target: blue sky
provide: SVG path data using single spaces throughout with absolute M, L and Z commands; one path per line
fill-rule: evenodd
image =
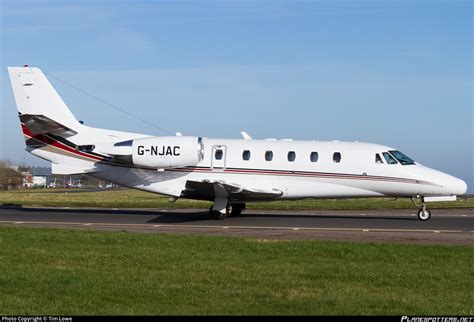
M 463 178 L 474 193 L 473 98 L 472 1 L 140 1 L 3 1 L 1 9 L 1 90 L 0 159 L 41 165 L 45 162 L 26 154 L 5 66 L 29 64 L 35 66 L 88 92 L 173 132 L 212 137 L 239 137 L 239 130 L 247 130 L 254 138 L 280 138 L 364 141 L 394 146 L 421 163 Z M 159 131 L 83 95 L 59 82 L 51 81 L 76 116 L 90 125 L 128 131 L 160 135 Z

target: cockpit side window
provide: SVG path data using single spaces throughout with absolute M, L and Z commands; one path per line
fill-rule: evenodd
M 381 158 L 380 154 L 376 153 L 375 158 L 375 163 L 378 164 L 383 164 L 382 158 Z
M 391 150 L 393 151 L 389 151 L 391 155 L 403 165 L 411 165 L 416 163 L 410 158 L 401 152 L 396 150 Z
M 390 154 L 387 152 L 383 152 L 383 155 L 385 159 L 388 164 L 396 164 L 398 163 L 394 157 Z

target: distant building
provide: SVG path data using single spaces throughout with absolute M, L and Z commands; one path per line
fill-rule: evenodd
M 31 167 L 29 170 L 32 179 L 31 180 L 31 187 L 46 187 L 50 185 L 53 180 L 51 168 L 47 167 Z

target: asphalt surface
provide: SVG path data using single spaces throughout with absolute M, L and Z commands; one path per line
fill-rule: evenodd
M 279 239 L 314 239 L 356 241 L 414 243 L 435 244 L 455 244 L 474 245 L 474 209 L 432 209 L 432 219 L 423 223 L 416 216 L 416 210 L 364 211 L 266 211 L 246 210 L 242 217 L 231 217 L 220 221 L 210 219 L 207 211 L 191 209 L 168 210 L 148 209 L 96 209 L 0 207 L 0 226 L 21 226 L 130 231 L 147 232 L 163 232 L 168 233 L 237 236 L 266 240 Z

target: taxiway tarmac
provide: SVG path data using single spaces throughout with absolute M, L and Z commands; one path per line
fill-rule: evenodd
M 445 244 L 457 244 L 474 245 L 474 209 L 432 209 L 433 216 L 429 221 L 423 222 L 416 217 L 415 210 L 364 211 L 360 210 L 341 211 L 268 211 L 246 210 L 242 217 L 230 217 L 222 221 L 212 220 L 205 210 L 187 209 L 107 209 L 12 207 L 0 207 L 0 226 L 22 226 L 93 229 L 104 230 L 125 230 L 130 231 L 239 236 L 263 240 L 282 239 L 317 239 L 355 241 Z

